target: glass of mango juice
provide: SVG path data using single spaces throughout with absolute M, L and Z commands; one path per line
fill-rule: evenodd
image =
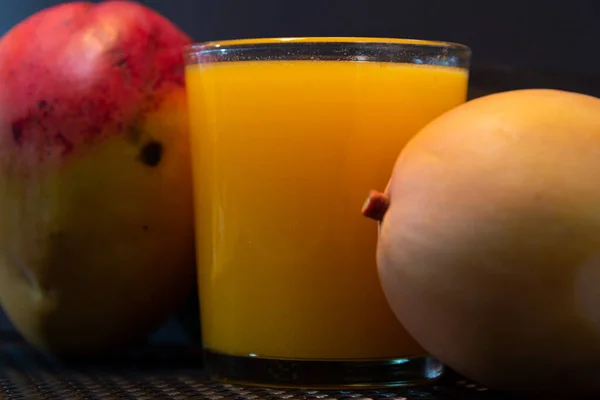
M 428 354 L 405 330 L 389 308 L 381 288 L 376 263 L 377 226 L 360 212 L 370 188 L 385 188 L 396 159 L 406 142 L 431 120 L 467 100 L 470 48 L 454 43 L 396 39 L 358 38 L 276 38 L 238 40 L 195 44 L 185 48 L 187 86 L 193 166 L 196 238 L 202 334 L 206 367 L 214 380 L 279 387 L 328 388 L 361 388 L 412 385 L 434 380 L 443 374 L 443 366 Z

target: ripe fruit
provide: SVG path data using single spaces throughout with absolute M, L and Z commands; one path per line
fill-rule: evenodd
M 600 186 L 597 181 L 600 171 L 600 99 L 579 94 L 553 90 L 522 90 L 496 94 L 471 101 L 448 112 L 425 127 L 403 150 L 397 162 L 384 197 L 374 193 L 364 212 L 372 216 L 389 205 L 381 223 L 377 257 L 382 285 L 392 308 L 406 328 L 425 349 L 458 372 L 493 388 L 595 392 L 600 389 L 600 294 Z
M 193 219 L 182 49 L 191 40 L 166 19 L 142 5 L 131 2 L 112 1 L 100 3 L 72 2 L 45 9 L 18 24 L 0 40 L 0 241 L 0 299 L 11 320 L 27 339 L 40 348 L 65 356 L 95 354 L 124 345 L 150 332 L 177 306 L 194 283 Z

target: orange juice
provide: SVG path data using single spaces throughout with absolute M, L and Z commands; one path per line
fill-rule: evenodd
M 407 141 L 430 120 L 466 100 L 468 74 L 465 69 L 438 66 L 352 61 L 291 61 L 237 61 L 187 66 L 187 83 L 191 118 L 200 296 L 204 345 L 210 350 L 231 355 L 303 359 L 371 359 L 424 355 L 424 351 L 405 331 L 389 308 L 380 287 L 375 262 L 377 226 L 361 215 L 361 208 L 370 188 L 384 189 L 397 156 Z

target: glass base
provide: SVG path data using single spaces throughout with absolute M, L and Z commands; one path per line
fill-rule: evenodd
M 285 388 L 320 389 L 368 389 L 418 385 L 432 382 L 441 377 L 444 371 L 443 365 L 437 360 L 428 356 L 390 359 L 360 360 L 300 360 L 267 358 L 244 356 L 233 356 L 209 350 L 205 350 L 205 364 L 212 379 L 226 383 Z

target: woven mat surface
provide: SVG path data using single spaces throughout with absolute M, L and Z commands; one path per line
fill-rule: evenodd
M 40 353 L 21 343 L 0 343 L 0 399 L 46 400 L 103 399 L 206 399 L 215 400 L 219 399 L 246 400 L 255 399 L 278 400 L 310 399 L 331 400 L 377 400 L 381 399 L 396 400 L 511 400 L 516 398 L 487 389 L 451 373 L 434 385 L 424 387 L 389 390 L 347 391 L 288 390 L 270 389 L 223 384 L 208 380 L 203 372 L 198 350 L 163 347 L 153 347 L 134 350 L 123 355 L 105 360 L 84 363 L 68 364 L 60 363 Z

